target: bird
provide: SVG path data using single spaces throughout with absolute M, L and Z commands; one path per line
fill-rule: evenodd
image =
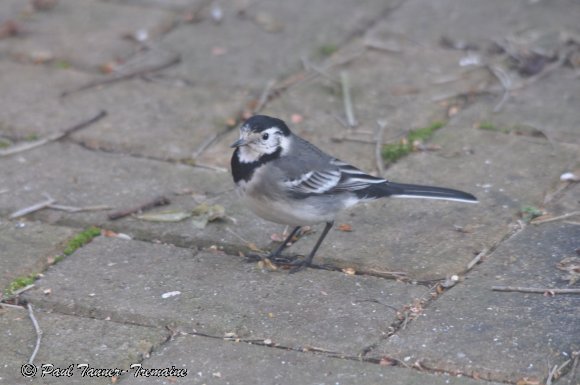
M 293 133 L 282 119 L 264 115 L 254 115 L 239 126 L 240 137 L 230 147 L 235 149 L 231 159 L 231 170 L 236 189 L 243 203 L 256 215 L 268 221 L 294 227 L 285 241 L 269 254 L 267 258 L 275 261 L 302 227 L 325 223 L 324 228 L 314 247 L 306 257 L 291 261 L 291 273 L 310 266 L 316 253 L 333 225 L 336 216 L 342 211 L 359 203 L 371 201 L 385 197 L 416 198 L 436 199 L 472 203 L 477 203 L 477 198 L 469 193 L 449 188 L 397 183 L 367 174 L 358 168 L 324 152 L 313 144 Z

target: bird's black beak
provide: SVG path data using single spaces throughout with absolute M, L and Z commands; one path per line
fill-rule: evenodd
M 231 148 L 235 148 L 246 145 L 248 142 L 246 138 L 241 138 L 239 139 L 230 145 Z

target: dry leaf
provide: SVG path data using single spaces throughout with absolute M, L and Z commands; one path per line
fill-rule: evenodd
M 540 381 L 538 379 L 534 378 L 530 378 L 524 377 L 516 382 L 516 385 L 540 385 Z
M 352 228 L 353 227 L 349 224 L 344 223 L 342 224 L 341 224 L 336 228 L 340 231 L 346 232 L 350 232 L 353 231 Z
M 252 251 L 257 252 L 261 252 L 262 250 L 258 248 L 256 244 L 251 242 L 249 242 L 245 245 Z
M 259 262 L 262 262 L 262 269 L 266 269 L 271 271 L 275 271 L 279 268 L 274 264 L 272 263 L 270 259 L 266 258 L 265 258 Z
M 397 365 L 397 361 L 387 356 L 382 356 L 379 363 L 380 366 L 393 366 Z
M 342 269 L 342 272 L 348 275 L 356 275 L 356 270 L 354 268 L 348 267 L 350 268 L 346 268 Z
M 273 17 L 270 13 L 264 12 L 256 12 L 254 19 L 255 23 L 261 27 L 264 31 L 273 33 L 280 32 L 284 29 L 284 24 L 278 20 Z
M 569 273 L 562 278 L 569 281 L 569 285 L 573 285 L 580 280 L 580 257 L 566 257 L 559 262 L 556 266 L 558 269 Z
M 190 212 L 187 212 L 171 210 L 162 211 L 151 213 L 147 213 L 141 214 L 136 216 L 136 218 L 147 221 L 158 222 L 178 222 L 188 218 L 194 215 Z
M 303 120 L 303 116 L 299 114 L 292 114 L 291 117 L 291 122 L 294 124 L 298 124 L 302 122 Z
M 284 234 L 274 233 L 272 235 L 271 233 L 270 239 L 275 242 L 280 242 L 280 243 L 284 241 L 285 239 L 285 238 Z
M 191 213 L 193 217 L 192 222 L 195 227 L 201 229 L 205 228 L 208 222 L 211 222 L 225 217 L 225 210 L 223 206 L 217 204 L 215 205 L 210 205 L 203 203 L 194 208 Z

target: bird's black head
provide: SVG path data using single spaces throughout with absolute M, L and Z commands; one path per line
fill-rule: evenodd
M 241 126 L 243 130 L 247 130 L 253 132 L 261 132 L 270 128 L 278 128 L 281 133 L 285 136 L 291 135 L 291 132 L 288 127 L 283 120 L 276 118 L 264 115 L 256 115 L 247 119 Z

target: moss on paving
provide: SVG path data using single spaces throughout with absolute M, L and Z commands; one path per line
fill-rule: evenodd
M 407 136 L 398 142 L 384 145 L 382 151 L 382 158 L 388 163 L 393 163 L 412 152 L 414 144 L 416 141 L 423 142 L 432 137 L 435 131 L 443 127 L 445 123 L 441 121 L 436 121 L 428 126 L 413 130 L 408 133 Z
M 53 265 L 64 259 L 64 257 L 73 254 L 76 250 L 90 242 L 93 239 L 101 234 L 101 230 L 96 227 L 91 227 L 77 234 L 68 241 L 65 246 L 62 253 L 54 258 Z M 4 291 L 4 297 L 11 297 L 16 291 L 34 283 L 38 277 L 38 273 L 34 273 L 26 276 L 21 276 L 16 278 L 8 285 Z
M 534 219 L 543 215 L 544 215 L 544 212 L 540 209 L 534 206 L 525 206 L 520 210 L 520 214 L 522 218 L 522 219 L 525 223 L 529 223 Z
M 76 235 L 68 242 L 63 251 L 64 256 L 68 256 L 73 253 L 79 248 L 90 242 L 92 239 L 101 234 L 101 230 L 96 227 L 91 227 L 87 229 Z
M 30 274 L 32 275 L 25 276 L 21 276 L 16 278 L 9 284 L 4 292 L 4 297 L 8 297 L 12 296 L 14 292 L 18 291 L 18 290 L 30 285 L 33 284 L 36 279 L 36 275 Z

